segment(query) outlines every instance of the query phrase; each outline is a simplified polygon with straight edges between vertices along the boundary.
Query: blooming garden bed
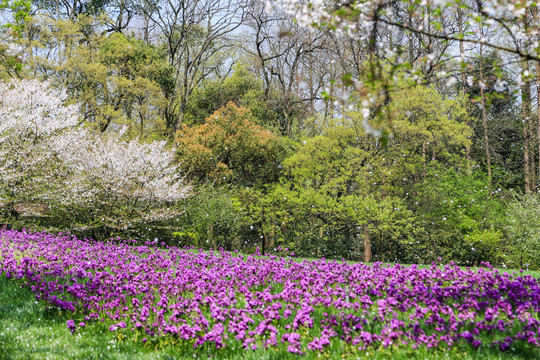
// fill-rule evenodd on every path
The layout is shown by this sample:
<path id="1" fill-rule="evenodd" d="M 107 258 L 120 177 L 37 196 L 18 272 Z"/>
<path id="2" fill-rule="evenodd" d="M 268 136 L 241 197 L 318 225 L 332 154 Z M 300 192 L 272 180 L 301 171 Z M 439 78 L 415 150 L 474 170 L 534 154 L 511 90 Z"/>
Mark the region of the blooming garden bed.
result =
<path id="1" fill-rule="evenodd" d="M 196 251 L 177 248 L 159 248 L 154 242 L 141 245 L 131 241 L 114 241 L 103 243 L 66 236 L 2 230 L 0 234 L 0 276 L 16 279 L 33 292 L 38 300 L 73 314 L 65 326 L 75 335 L 90 327 L 105 324 L 113 337 L 149 344 L 167 342 L 195 352 L 210 349 L 215 352 L 239 349 L 246 351 L 266 349 L 308 355 L 331 353 L 337 349 L 343 354 L 364 354 L 373 350 L 400 347 L 448 350 L 458 346 L 465 346 L 473 351 L 485 350 L 505 352 L 517 347 L 537 351 L 540 347 L 540 280 L 529 275 L 503 273 L 493 268 L 462 269 L 454 265 L 428 267 L 356 263 L 322 260 L 300 262 L 284 257 L 245 255 L 235 253 Z"/>

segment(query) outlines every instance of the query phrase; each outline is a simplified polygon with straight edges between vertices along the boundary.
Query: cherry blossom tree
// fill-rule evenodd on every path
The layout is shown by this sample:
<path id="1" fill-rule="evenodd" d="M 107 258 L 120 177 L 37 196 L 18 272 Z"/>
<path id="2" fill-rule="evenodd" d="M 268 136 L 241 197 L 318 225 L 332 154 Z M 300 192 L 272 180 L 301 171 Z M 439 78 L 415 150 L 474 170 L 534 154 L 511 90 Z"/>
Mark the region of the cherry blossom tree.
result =
<path id="1" fill-rule="evenodd" d="M 16 206 L 22 203 L 47 204 L 50 213 L 60 227 L 79 231 L 98 237 L 111 236 L 120 231 L 128 232 L 135 227 L 147 226 L 153 222 L 167 221 L 177 215 L 174 204 L 189 194 L 189 188 L 183 184 L 179 174 L 178 165 L 174 164 L 175 152 L 166 148 L 166 141 L 143 143 L 137 139 L 123 140 L 124 130 L 119 133 L 94 133 L 80 126 L 77 105 L 65 105 L 67 96 L 65 92 L 55 90 L 46 83 L 35 80 L 14 80 L 0 83 L 0 198 L 5 218 L 17 218 Z"/>
<path id="2" fill-rule="evenodd" d="M 528 0 L 476 0 L 472 1 L 462 0 L 401 0 L 397 1 L 385 0 L 356 0 L 333 2 L 318 0 L 268 0 L 267 7 L 270 11 L 275 4 L 288 13 L 295 16 L 299 24 L 306 26 L 328 26 L 333 30 L 343 35 L 363 39 L 376 36 L 377 27 L 388 26 L 449 41 L 481 44 L 501 51 L 513 53 L 527 60 L 540 61 L 540 20 L 537 2 Z M 463 32 L 445 29 L 441 31 L 440 24 L 444 17 L 458 12 L 465 17 L 463 21 L 472 26 L 473 31 Z M 485 37 L 475 30 L 484 24 L 493 27 L 501 27 L 504 31 L 503 36 L 492 38 Z M 410 19 L 425 19 L 415 27 L 411 22 L 402 21 L 397 15 L 398 5 L 409 5 L 411 10 Z M 400 43 L 395 43 L 396 50 Z"/>
<path id="3" fill-rule="evenodd" d="M 32 201 L 49 182 L 56 164 L 55 157 L 49 142 L 65 129 L 76 125 L 78 121 L 76 105 L 63 106 L 67 96 L 64 92 L 54 90 L 46 83 L 35 80 L 14 80 L 10 82 L 0 82 L 0 201 L 7 215 L 17 216 L 14 205 L 21 202 Z"/>
<path id="4" fill-rule="evenodd" d="M 102 238 L 120 234 L 140 235 L 140 231 L 175 218 L 180 214 L 174 204 L 189 195 L 189 189 L 180 178 L 178 165 L 173 164 L 176 153 L 167 149 L 165 141 L 156 141 L 152 143 L 143 143 L 136 139 L 128 141 L 121 139 L 125 129 L 118 134 L 94 133 L 87 130 L 71 131 L 64 136 L 57 139 L 54 146 L 65 168 L 66 179 L 65 186 L 57 186 L 52 196 L 56 201 L 54 210 L 59 212 L 62 218 L 69 220 L 72 229 L 87 233 L 97 238 Z"/>

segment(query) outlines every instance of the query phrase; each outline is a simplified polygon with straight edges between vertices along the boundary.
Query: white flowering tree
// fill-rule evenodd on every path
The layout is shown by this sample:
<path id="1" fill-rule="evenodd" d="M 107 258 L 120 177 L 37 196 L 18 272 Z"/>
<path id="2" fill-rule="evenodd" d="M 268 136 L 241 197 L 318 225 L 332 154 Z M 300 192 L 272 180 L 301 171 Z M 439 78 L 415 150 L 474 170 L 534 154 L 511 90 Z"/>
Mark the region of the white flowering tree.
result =
<path id="1" fill-rule="evenodd" d="M 67 97 L 65 93 L 51 89 L 48 84 L 34 80 L 14 80 L 9 82 L 0 82 L 0 203 L 4 211 L 4 216 L 9 215 L 18 216 L 14 205 L 34 201 L 43 190 L 44 186 L 51 183 L 51 179 L 54 175 L 53 169 L 57 165 L 50 141 L 56 137 L 65 129 L 76 125 L 78 120 L 76 105 L 64 106 L 64 102 Z"/>
<path id="2" fill-rule="evenodd" d="M 76 105 L 64 105 L 67 97 L 64 92 L 52 89 L 49 84 L 34 80 L 15 80 L 0 83 L 0 201 L 4 217 L 11 221 L 18 216 L 17 209 L 24 205 L 46 205 L 57 229 L 79 231 L 84 234 L 101 238 L 119 234 L 136 233 L 142 228 L 151 228 L 152 224 L 165 222 L 177 216 L 174 204 L 188 195 L 189 189 L 183 185 L 174 162 L 175 152 L 167 149 L 165 142 L 142 143 L 136 139 L 127 141 L 122 140 L 123 133 L 95 134 L 79 126 L 78 109 Z"/>
<path id="3" fill-rule="evenodd" d="M 56 200 L 56 211 L 62 212 L 62 218 L 70 221 L 70 227 L 98 238 L 108 237 L 117 234 L 140 235 L 157 224 L 166 222 L 178 216 L 174 203 L 189 195 L 189 188 L 184 185 L 179 177 L 177 165 L 173 164 L 175 153 L 166 149 L 166 141 L 156 141 L 152 143 L 142 143 L 137 140 L 122 141 L 123 132 L 114 135 L 94 134 L 87 130 L 70 131 L 56 141 L 55 148 L 66 169 L 66 179 L 65 186 L 57 188 L 53 195 Z"/>

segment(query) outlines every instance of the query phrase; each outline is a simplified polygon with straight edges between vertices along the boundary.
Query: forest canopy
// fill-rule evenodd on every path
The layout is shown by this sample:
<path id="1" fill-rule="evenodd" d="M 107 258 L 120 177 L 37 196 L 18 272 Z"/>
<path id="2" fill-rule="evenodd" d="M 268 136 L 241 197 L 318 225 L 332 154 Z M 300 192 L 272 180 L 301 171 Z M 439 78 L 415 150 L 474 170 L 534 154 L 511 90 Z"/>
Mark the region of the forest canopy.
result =
<path id="1" fill-rule="evenodd" d="M 2 23 L 0 45 L 0 215 L 2 223 L 11 227 L 71 233 L 103 240 L 118 236 L 159 240 L 165 244 L 248 251 L 280 254 L 285 247 L 300 256 L 357 260 L 426 263 L 440 259 L 473 266 L 488 261 L 500 266 L 540 268 L 540 226 L 535 215 L 540 209 L 540 11 L 535 1 L 401 0 L 326 1 L 198 0 L 55 0 L 51 1 L 1 0 Z"/>

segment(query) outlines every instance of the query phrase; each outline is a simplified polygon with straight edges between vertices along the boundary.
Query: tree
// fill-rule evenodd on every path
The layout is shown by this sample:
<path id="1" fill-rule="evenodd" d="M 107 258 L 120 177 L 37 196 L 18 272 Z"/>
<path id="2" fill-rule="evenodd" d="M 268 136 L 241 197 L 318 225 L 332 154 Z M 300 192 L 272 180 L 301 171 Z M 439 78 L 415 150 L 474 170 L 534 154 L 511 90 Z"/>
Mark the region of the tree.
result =
<path id="1" fill-rule="evenodd" d="M 215 188 L 204 186 L 200 186 L 196 189 L 196 193 L 184 202 L 185 211 L 182 215 L 180 230 L 175 233 L 180 245 L 196 246 L 200 248 L 211 248 L 216 250 L 221 247 L 228 251 L 235 249 L 247 248 L 244 244 L 248 242 L 242 236 L 246 233 L 245 229 L 250 225 L 250 219 L 246 207 L 241 201 L 235 190 L 224 187 Z"/>
<path id="2" fill-rule="evenodd" d="M 444 164 L 446 166 L 461 169 L 466 167 L 466 161 L 463 157 L 465 147 L 470 141 L 471 129 L 466 124 L 469 118 L 465 101 L 463 97 L 445 99 L 436 91 L 432 88 L 418 86 L 395 95 L 392 102 L 385 111 L 394 114 L 393 121 L 393 128 L 394 136 L 388 143 L 389 148 L 384 152 L 388 154 L 388 163 L 400 164 L 405 168 L 397 173 L 412 176 L 418 179 L 426 175 L 426 169 L 432 165 Z M 413 163 L 422 164 L 421 168 L 414 169 Z"/>
<path id="3" fill-rule="evenodd" d="M 22 69 L 21 53 L 23 49 L 17 41 L 28 22 L 31 20 L 31 0 L 0 0 L 0 13 L 6 22 L 1 26 L 0 35 L 0 63 L 8 76 L 20 77 Z"/>
<path id="4" fill-rule="evenodd" d="M 414 196 L 409 197 L 408 205 L 418 216 L 418 221 L 425 231 L 414 241 L 409 244 L 408 253 L 409 261 L 429 263 L 440 257 L 447 261 L 452 260 L 465 265 L 480 265 L 482 261 L 487 261 L 500 264 L 505 251 L 502 231 L 504 224 L 505 194 L 500 189 L 490 192 L 488 173 L 479 169 L 470 174 L 464 169 L 460 170 L 453 168 L 435 167 L 428 170 L 427 175 L 416 188 Z"/>
<path id="5" fill-rule="evenodd" d="M 250 186 L 259 185 L 274 181 L 279 174 L 279 166 L 286 153 L 286 147 L 282 140 L 271 132 L 255 124 L 255 120 L 249 110 L 237 107 L 234 103 L 230 102 L 224 107 L 218 110 L 211 116 L 207 118 L 205 124 L 190 127 L 185 124 L 177 133 L 176 138 L 179 160 L 182 165 L 182 171 L 186 174 L 187 178 L 197 183 L 232 183 Z"/>
<path id="6" fill-rule="evenodd" d="M 9 82 L 0 82 L 0 116 L 2 120 L 0 124 L 0 197 L 3 207 L 4 217 L 12 217 L 17 218 L 18 213 L 14 208 L 15 204 L 25 202 L 35 202 L 42 194 L 43 189 L 54 175 L 55 158 L 50 143 L 56 139 L 62 131 L 78 124 L 77 105 L 63 106 L 67 98 L 67 93 L 51 89 L 49 84 L 40 82 L 36 80 L 13 80 Z"/>
<path id="7" fill-rule="evenodd" d="M 244 47 L 255 65 L 253 67 L 263 81 L 265 102 L 275 110 L 277 117 L 277 123 L 272 125 L 278 127 L 282 135 L 292 137 L 293 127 L 309 114 L 314 117 L 316 111 L 316 107 L 320 107 L 324 85 L 329 79 L 329 72 L 327 58 L 325 51 L 328 47 L 329 38 L 322 32 L 312 32 L 295 24 L 292 18 L 283 12 L 271 15 L 265 13 L 262 1 L 249 1 L 245 24 L 250 30 L 248 41 Z"/>
<path id="8" fill-rule="evenodd" d="M 54 147 L 63 165 L 65 181 L 63 186 L 56 186 L 50 195 L 52 200 L 51 211 L 62 220 L 63 225 L 75 231 L 86 234 L 90 234 L 96 239 L 104 239 L 117 235 L 141 237 L 166 225 L 167 221 L 176 219 L 180 212 L 175 205 L 180 200 L 189 196 L 189 188 L 184 185 L 180 176 L 178 166 L 173 164 L 174 151 L 166 150 L 166 141 L 155 141 L 151 143 L 144 143 L 136 139 L 127 141 L 122 139 L 122 133 L 110 135 L 77 129 L 56 140 Z"/>
<path id="9" fill-rule="evenodd" d="M 422 221 L 419 213 L 412 213 L 420 200 L 417 196 L 431 173 L 449 167 L 462 171 L 467 168 L 464 149 L 471 131 L 465 123 L 469 115 L 462 99 L 444 99 L 433 89 L 419 86 L 397 94 L 384 111 L 393 114 L 393 135 L 385 146 L 380 139 L 366 132 L 361 124 L 364 119 L 364 113 L 352 112 L 346 113 L 347 117 L 323 129 L 323 135 L 307 139 L 299 145 L 296 152 L 284 161 L 284 176 L 254 208 L 262 228 L 267 247 L 271 247 L 276 243 L 294 248 L 295 252 L 310 256 L 321 255 L 344 256 L 370 261 L 372 254 L 379 259 L 404 259 L 411 254 L 408 248 L 413 237 L 422 234 Z"/>
<path id="10" fill-rule="evenodd" d="M 248 71 L 244 66 L 238 65 L 232 74 L 224 79 L 209 79 L 201 84 L 201 86 L 195 89 L 192 97 L 186 111 L 184 124 L 193 125 L 197 125 L 204 124 L 205 120 L 214 113 L 214 112 L 232 102 L 239 107 L 248 108 L 253 114 L 255 119 L 260 121 L 259 125 L 272 126 L 271 114 L 272 110 L 268 109 L 267 104 L 262 100 L 264 88 L 261 81 L 253 74 Z"/>
<path id="11" fill-rule="evenodd" d="M 517 95 L 512 89 L 515 82 L 511 79 L 510 70 L 502 67 L 504 60 L 495 52 L 491 52 L 471 59 L 463 70 L 464 80 L 460 81 L 459 86 L 468 95 L 470 102 L 468 109 L 471 116 L 470 126 L 474 131 L 472 138 L 471 159 L 488 171 L 487 156 L 489 152 L 493 176 L 493 183 L 508 187 L 523 187 L 523 152 L 521 148 L 523 127 L 518 111 L 516 101 Z M 486 147 L 486 134 L 489 138 L 489 148 Z M 480 74 L 480 68 L 482 71 L 482 78 Z M 483 78 L 481 82 L 476 80 Z M 485 107 L 485 114 L 482 112 Z M 473 119 L 482 119 L 478 121 Z"/>
<path id="12" fill-rule="evenodd" d="M 3 25 L 3 27 L 18 32 L 22 30 L 26 24 L 30 20 L 31 6 L 31 0 L 0 0 L 0 12 L 8 18 L 11 18 L 10 21 Z"/>
<path id="13" fill-rule="evenodd" d="M 232 43 L 229 39 L 242 22 L 244 10 L 243 2 L 239 0 L 225 2 L 218 0 L 190 0 L 186 1 L 172 0 L 143 0 L 143 12 L 148 21 L 154 24 L 162 37 L 169 65 L 174 69 L 175 91 L 167 94 L 167 104 L 164 115 L 168 134 L 172 138 L 184 121 L 184 115 L 193 92 L 203 80 L 213 76 L 220 77 L 230 58 L 230 51 Z"/>
<path id="14" fill-rule="evenodd" d="M 316 256 L 345 257 L 349 259 L 362 259 L 368 263 L 372 258 L 372 245 L 376 248 L 374 255 L 379 259 L 395 258 L 399 252 L 400 240 L 407 239 L 414 234 L 414 217 L 400 198 L 384 193 L 382 180 L 384 169 L 380 166 L 384 161 L 383 157 L 370 150 L 366 145 L 370 140 L 363 135 L 360 144 L 357 132 L 351 128 L 336 127 L 323 136 L 317 136 L 300 144 L 297 151 L 283 162 L 284 168 L 284 177 L 272 188 L 255 209 L 266 239 L 265 249 L 272 249 L 277 245 L 289 247 L 302 256 Z"/>
<path id="15" fill-rule="evenodd" d="M 105 135 L 99 132 L 94 133 L 79 126 L 78 107 L 74 105 L 65 106 L 67 93 L 52 89 L 49 84 L 33 80 L 0 82 L 0 114 L 3 120 L 0 125 L 0 199 L 3 210 L 3 222 L 17 220 L 18 214 L 15 205 L 27 204 L 34 205 L 46 204 L 48 218 L 41 227 L 75 231 L 83 235 L 101 239 L 116 235 L 139 236 L 176 218 L 179 212 L 174 204 L 189 195 L 189 188 L 182 184 L 177 165 L 173 164 L 175 152 L 167 149 L 165 141 L 146 143 L 136 140 L 126 141 L 121 139 L 122 134 Z"/>
<path id="16" fill-rule="evenodd" d="M 48 19 L 38 18 L 32 29 L 34 39 L 31 43 L 31 55 L 26 64 L 34 74 L 48 79 L 57 86 L 66 88 L 73 100 L 81 103 L 81 114 L 85 122 L 103 132 L 112 127 L 128 126 L 131 134 L 144 137 L 155 137 L 165 132 L 164 115 L 167 94 L 174 91 L 175 83 L 173 76 L 173 69 L 168 66 L 165 58 L 155 46 L 149 45 L 131 36 L 126 36 L 120 33 L 108 34 L 100 30 L 105 26 L 105 19 L 81 16 L 75 22 L 57 21 L 51 23 Z"/>
<path id="17" fill-rule="evenodd" d="M 422 49 L 418 62 L 428 62 L 438 57 L 433 50 L 433 38 L 441 41 L 446 48 L 444 56 L 451 57 L 452 44 L 481 45 L 491 49 L 508 54 L 523 61 L 540 62 L 540 47 L 537 31 L 540 26 L 540 19 L 536 3 L 529 1 L 517 1 L 508 5 L 506 1 L 464 1 L 460 0 L 440 1 L 401 0 L 397 2 L 384 0 L 373 0 L 349 1 L 342 3 L 315 1 L 298 2 L 290 0 L 274 1 L 287 12 L 295 16 L 299 24 L 319 28 L 324 28 L 359 41 L 368 41 L 370 57 L 368 83 L 352 78 L 347 81 L 349 87 L 365 93 L 365 105 L 388 102 L 396 89 L 394 78 L 381 72 L 380 58 L 376 56 L 382 49 L 387 53 L 400 57 L 406 50 L 412 51 L 413 45 L 394 40 L 393 36 L 387 40 L 380 36 L 394 30 L 420 38 L 418 44 Z M 425 78 L 421 67 L 416 67 L 414 57 L 410 57 L 409 61 L 393 64 L 391 73 L 404 69 L 409 71 L 410 78 L 417 82 L 424 82 Z M 484 36 L 483 31 L 475 31 L 486 24 L 499 31 L 500 35 L 495 37 Z M 387 115 L 377 127 L 387 128 L 392 119 Z M 447 78 L 447 70 L 443 68 L 435 72 L 437 78 Z M 445 26 L 448 18 L 456 18 L 459 22 L 458 26 Z M 407 12 L 406 16 L 399 16 L 395 9 L 401 5 Z M 528 76 L 528 71 L 522 70 L 520 79 Z M 469 24 L 471 32 L 459 24 Z M 465 60 L 461 59 L 459 63 L 463 64 Z M 383 115 L 377 111 L 373 114 Z M 380 134 L 385 137 L 386 131 Z M 374 116 L 370 121 L 378 119 Z"/>
<path id="18" fill-rule="evenodd" d="M 47 12 L 54 18 L 58 20 L 64 19 L 75 20 L 82 15 L 96 15 L 105 9 L 105 7 L 116 1 L 114 0 L 41 0 L 33 0 L 31 1 L 39 10 Z"/>

